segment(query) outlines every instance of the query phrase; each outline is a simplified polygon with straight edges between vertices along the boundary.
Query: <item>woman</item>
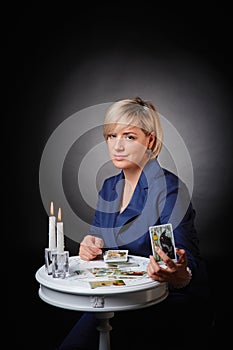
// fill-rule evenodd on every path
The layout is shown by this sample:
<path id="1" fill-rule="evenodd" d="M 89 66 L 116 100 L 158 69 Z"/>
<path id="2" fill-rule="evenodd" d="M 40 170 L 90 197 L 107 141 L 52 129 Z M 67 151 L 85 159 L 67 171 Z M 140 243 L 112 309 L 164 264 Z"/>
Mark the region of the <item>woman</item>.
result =
<path id="1" fill-rule="evenodd" d="M 153 279 L 160 282 L 167 282 L 169 287 L 169 295 L 164 301 L 156 305 L 136 311 L 116 313 L 111 322 L 113 329 L 111 333 L 111 340 L 112 348 L 119 346 L 119 339 L 123 338 L 120 347 L 124 349 L 133 344 L 135 348 L 140 348 L 146 344 L 177 347 L 187 346 L 186 341 L 197 339 L 196 335 L 207 326 L 209 321 L 207 276 L 204 263 L 200 255 L 198 238 L 194 224 L 195 212 L 190 201 L 189 193 L 184 183 L 174 174 L 160 166 L 157 158 L 161 150 L 163 135 L 159 117 L 155 107 L 150 101 L 145 101 L 138 97 L 130 99 L 123 99 L 112 104 L 107 111 L 105 118 L 103 132 L 108 148 L 110 157 L 115 167 L 120 170 L 119 174 L 106 179 L 99 193 L 98 202 L 92 227 L 80 244 L 79 255 L 83 260 L 91 260 L 102 254 L 105 249 L 129 249 L 129 254 L 150 257 L 147 269 L 148 275 Z M 98 335 L 96 320 L 92 313 L 85 313 L 64 341 L 59 349 L 98 349 Z M 150 226 L 158 225 L 172 223 L 176 248 L 177 260 L 171 259 L 158 247 L 157 253 L 164 262 L 166 266 L 159 264 L 152 255 L 150 238 L 148 230 Z M 127 337 L 127 329 L 131 335 Z"/>

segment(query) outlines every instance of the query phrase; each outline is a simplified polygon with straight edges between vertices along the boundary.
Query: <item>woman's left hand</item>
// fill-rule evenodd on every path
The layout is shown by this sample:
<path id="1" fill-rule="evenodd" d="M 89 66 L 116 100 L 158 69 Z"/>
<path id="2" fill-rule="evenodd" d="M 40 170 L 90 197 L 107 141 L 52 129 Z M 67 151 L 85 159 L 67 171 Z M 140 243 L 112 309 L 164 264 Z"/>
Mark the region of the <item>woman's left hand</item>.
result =
<path id="1" fill-rule="evenodd" d="M 178 288 L 189 283 L 190 279 L 190 274 L 187 269 L 187 256 L 185 250 L 176 248 L 176 252 L 179 258 L 177 262 L 175 262 L 167 256 L 168 255 L 159 248 L 156 248 L 156 251 L 167 266 L 162 266 L 158 264 L 153 256 L 150 256 L 150 261 L 147 268 L 147 273 L 153 280 L 161 282 L 167 282 L 174 286 Z"/>

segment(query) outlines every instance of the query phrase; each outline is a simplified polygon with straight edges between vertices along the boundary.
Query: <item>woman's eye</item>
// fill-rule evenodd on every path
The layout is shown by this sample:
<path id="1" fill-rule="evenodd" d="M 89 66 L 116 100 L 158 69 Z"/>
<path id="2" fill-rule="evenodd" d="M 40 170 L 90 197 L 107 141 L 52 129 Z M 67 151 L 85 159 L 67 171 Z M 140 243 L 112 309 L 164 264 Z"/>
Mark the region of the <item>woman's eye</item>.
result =
<path id="1" fill-rule="evenodd" d="M 116 137 L 115 134 L 109 134 L 108 137 L 108 139 L 112 139 Z"/>
<path id="2" fill-rule="evenodd" d="M 126 139 L 131 140 L 135 140 L 135 137 L 131 135 L 127 135 L 126 138 Z"/>

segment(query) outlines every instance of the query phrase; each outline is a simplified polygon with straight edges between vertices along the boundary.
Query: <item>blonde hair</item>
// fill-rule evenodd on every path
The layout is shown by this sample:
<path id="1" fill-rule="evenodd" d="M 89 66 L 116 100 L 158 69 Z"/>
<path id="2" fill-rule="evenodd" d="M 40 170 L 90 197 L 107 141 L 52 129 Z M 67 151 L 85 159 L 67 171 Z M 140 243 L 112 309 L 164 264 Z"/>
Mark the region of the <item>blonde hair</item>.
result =
<path id="1" fill-rule="evenodd" d="M 133 125 L 139 127 L 147 136 L 154 132 L 155 138 L 154 144 L 151 149 L 152 155 L 151 153 L 150 159 L 156 158 L 161 150 L 162 146 L 163 138 L 163 133 L 161 124 L 159 116 L 155 107 L 150 101 L 142 100 L 139 96 L 131 99 L 124 99 L 117 101 L 110 106 L 107 111 L 105 115 L 103 130 L 103 134 L 105 139 L 107 140 L 109 133 L 116 129 L 116 124 Z"/>

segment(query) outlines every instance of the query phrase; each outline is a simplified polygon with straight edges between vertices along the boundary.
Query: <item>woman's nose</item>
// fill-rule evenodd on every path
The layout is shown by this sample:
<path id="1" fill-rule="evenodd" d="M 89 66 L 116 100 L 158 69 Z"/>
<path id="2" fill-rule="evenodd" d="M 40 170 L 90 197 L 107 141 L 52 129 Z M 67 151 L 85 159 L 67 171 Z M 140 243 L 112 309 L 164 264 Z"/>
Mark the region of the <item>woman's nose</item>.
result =
<path id="1" fill-rule="evenodd" d="M 124 143 L 123 141 L 120 137 L 115 139 L 115 142 L 114 146 L 115 150 L 124 150 Z"/>

